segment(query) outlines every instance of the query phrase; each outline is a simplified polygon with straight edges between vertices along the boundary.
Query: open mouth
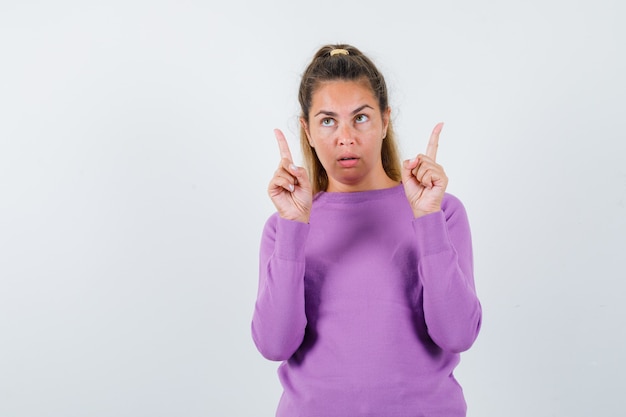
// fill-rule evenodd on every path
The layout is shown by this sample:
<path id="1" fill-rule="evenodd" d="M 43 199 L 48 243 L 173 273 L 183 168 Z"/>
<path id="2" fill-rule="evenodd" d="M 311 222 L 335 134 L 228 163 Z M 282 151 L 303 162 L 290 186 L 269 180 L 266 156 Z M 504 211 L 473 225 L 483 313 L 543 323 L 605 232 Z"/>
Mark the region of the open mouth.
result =
<path id="1" fill-rule="evenodd" d="M 343 157 L 338 160 L 339 165 L 345 168 L 349 168 L 353 167 L 358 163 L 359 159 L 356 157 Z"/>

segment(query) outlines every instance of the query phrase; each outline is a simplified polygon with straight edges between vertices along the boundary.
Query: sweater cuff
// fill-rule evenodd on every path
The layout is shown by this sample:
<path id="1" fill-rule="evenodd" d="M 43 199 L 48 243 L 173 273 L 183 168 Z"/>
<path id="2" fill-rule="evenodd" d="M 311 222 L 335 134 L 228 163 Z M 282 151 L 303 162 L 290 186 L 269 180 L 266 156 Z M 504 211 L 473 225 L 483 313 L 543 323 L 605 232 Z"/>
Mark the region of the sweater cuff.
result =
<path id="1" fill-rule="evenodd" d="M 435 254 L 452 249 L 445 217 L 443 210 L 414 219 L 413 225 L 417 240 L 417 246 L 420 256 L 426 256 Z"/>
<path id="2" fill-rule="evenodd" d="M 304 261 L 305 245 L 309 231 L 311 225 L 302 222 L 289 220 L 278 217 L 276 228 L 276 240 L 275 255 L 281 259 L 287 260 Z"/>

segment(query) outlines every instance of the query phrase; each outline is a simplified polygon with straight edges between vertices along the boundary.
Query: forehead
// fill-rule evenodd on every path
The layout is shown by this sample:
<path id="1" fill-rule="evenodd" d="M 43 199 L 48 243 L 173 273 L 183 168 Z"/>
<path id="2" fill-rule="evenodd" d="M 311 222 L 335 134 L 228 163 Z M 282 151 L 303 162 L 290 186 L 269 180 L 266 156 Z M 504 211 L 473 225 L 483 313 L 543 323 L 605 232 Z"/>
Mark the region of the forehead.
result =
<path id="1" fill-rule="evenodd" d="M 356 81 L 342 80 L 336 80 L 321 82 L 312 96 L 311 110 L 317 109 L 332 110 L 342 110 L 350 111 L 364 104 L 367 104 L 376 109 L 378 108 L 378 101 L 374 94 L 368 81 L 365 79 Z"/>

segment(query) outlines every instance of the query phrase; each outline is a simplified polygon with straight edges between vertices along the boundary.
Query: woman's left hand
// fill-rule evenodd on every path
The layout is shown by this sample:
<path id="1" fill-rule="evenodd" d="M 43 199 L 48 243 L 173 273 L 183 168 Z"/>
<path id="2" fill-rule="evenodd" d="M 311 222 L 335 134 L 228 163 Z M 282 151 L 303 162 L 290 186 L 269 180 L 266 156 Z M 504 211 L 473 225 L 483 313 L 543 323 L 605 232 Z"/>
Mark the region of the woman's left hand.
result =
<path id="1" fill-rule="evenodd" d="M 416 218 L 441 210 L 441 205 L 448 182 L 448 178 L 445 173 L 441 165 L 436 163 L 436 157 L 440 133 L 443 127 L 443 123 L 440 123 L 435 126 L 430 137 L 426 152 L 426 154 L 419 154 L 415 159 L 404 161 L 402 171 L 402 180 L 404 187 L 406 196 L 410 204 Z"/>

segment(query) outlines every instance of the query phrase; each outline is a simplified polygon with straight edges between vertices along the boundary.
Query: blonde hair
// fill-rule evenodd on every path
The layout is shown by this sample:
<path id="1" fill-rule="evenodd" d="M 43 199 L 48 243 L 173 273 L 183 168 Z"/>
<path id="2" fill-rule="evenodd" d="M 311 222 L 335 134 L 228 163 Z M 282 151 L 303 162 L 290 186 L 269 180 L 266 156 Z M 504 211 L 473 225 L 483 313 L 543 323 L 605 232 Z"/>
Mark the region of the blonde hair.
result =
<path id="1" fill-rule="evenodd" d="M 327 81 L 338 80 L 355 81 L 366 80 L 378 101 L 381 113 L 385 112 L 389 106 L 387 87 L 383 76 L 370 59 L 353 46 L 344 44 L 322 46 L 317 52 L 302 75 L 298 96 L 302 112 L 301 116 L 308 125 L 310 109 L 313 95 L 320 84 Z M 328 188 L 328 175 L 321 163 L 314 149 L 310 144 L 303 126 L 300 127 L 300 139 L 304 162 L 308 172 L 312 187 L 313 195 Z M 397 144 L 390 119 L 385 138 L 382 143 L 381 156 L 383 167 L 388 177 L 395 181 L 401 181 L 401 169 Z"/>

